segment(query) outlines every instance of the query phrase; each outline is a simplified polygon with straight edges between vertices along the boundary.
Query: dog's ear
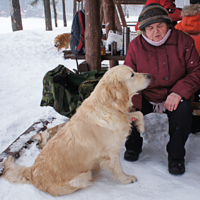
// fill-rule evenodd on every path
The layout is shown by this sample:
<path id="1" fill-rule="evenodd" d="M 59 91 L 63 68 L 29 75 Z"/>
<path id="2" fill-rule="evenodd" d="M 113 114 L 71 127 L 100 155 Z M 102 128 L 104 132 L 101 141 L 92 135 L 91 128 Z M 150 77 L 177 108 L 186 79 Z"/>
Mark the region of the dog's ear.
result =
<path id="1" fill-rule="evenodd" d="M 63 35 L 60 35 L 59 40 L 60 45 L 64 44 L 63 43 Z"/>
<path id="2" fill-rule="evenodd" d="M 128 89 L 124 81 L 125 80 L 121 80 L 116 77 L 114 80 L 114 84 L 113 82 L 114 88 L 112 89 L 111 87 L 111 93 L 112 93 L 115 100 L 123 101 L 124 102 L 128 102 L 129 98 L 128 91 Z"/>
<path id="3" fill-rule="evenodd" d="M 124 102 L 124 103 L 129 101 L 128 89 L 125 83 L 121 78 L 120 80 L 117 76 L 113 76 L 111 79 L 106 81 L 105 84 L 106 82 L 106 87 L 105 87 L 109 100 L 117 103 L 117 102 L 121 101 Z"/>

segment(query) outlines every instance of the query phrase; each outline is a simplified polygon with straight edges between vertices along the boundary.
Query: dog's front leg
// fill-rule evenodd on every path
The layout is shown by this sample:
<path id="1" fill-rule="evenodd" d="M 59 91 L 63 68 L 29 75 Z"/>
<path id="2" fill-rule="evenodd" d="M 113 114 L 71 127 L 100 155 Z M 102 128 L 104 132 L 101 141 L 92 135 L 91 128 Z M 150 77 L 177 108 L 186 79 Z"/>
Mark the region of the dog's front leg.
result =
<path id="1" fill-rule="evenodd" d="M 145 128 L 144 117 L 142 113 L 143 112 L 137 111 L 133 112 L 129 112 L 128 115 L 129 120 L 131 121 L 131 117 L 132 119 L 133 117 L 137 119 L 135 122 L 136 127 L 140 133 L 144 133 L 145 132 Z"/>
<path id="2" fill-rule="evenodd" d="M 138 180 L 137 179 L 135 176 L 131 176 L 124 173 L 120 162 L 119 157 L 118 155 L 114 156 L 113 155 L 108 157 L 107 158 L 107 159 L 103 161 L 104 162 L 100 164 L 102 165 L 102 164 L 104 165 L 103 168 L 109 168 L 113 174 L 115 178 L 119 180 L 120 181 L 125 184 L 129 184 L 134 182 Z"/>

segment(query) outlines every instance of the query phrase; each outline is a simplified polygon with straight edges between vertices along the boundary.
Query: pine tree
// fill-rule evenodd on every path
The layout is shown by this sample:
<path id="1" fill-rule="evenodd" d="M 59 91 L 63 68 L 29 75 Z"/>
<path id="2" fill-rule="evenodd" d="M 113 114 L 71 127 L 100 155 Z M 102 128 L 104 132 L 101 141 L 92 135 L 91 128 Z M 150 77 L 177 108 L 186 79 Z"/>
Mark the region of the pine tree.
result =
<path id="1" fill-rule="evenodd" d="M 52 0 L 54 13 L 55 27 L 58 27 L 57 22 L 57 17 L 56 4 L 55 0 Z"/>
<path id="2" fill-rule="evenodd" d="M 51 13 L 50 4 L 50 0 L 44 0 L 44 6 L 45 18 L 46 30 L 52 30 L 52 24 Z"/>
<path id="3" fill-rule="evenodd" d="M 64 27 L 67 27 L 66 15 L 65 6 L 65 0 L 62 0 L 63 8 L 63 17 Z"/>
<path id="4" fill-rule="evenodd" d="M 9 0 L 10 8 L 11 18 L 12 26 L 12 30 L 14 31 L 23 30 L 21 15 L 21 12 L 19 0 Z"/>
<path id="5" fill-rule="evenodd" d="M 43 0 L 44 8 L 45 18 L 46 30 L 53 30 L 52 27 L 51 11 L 50 6 L 50 0 Z M 40 0 L 33 0 L 30 5 L 33 5 L 31 6 L 37 5 Z"/>

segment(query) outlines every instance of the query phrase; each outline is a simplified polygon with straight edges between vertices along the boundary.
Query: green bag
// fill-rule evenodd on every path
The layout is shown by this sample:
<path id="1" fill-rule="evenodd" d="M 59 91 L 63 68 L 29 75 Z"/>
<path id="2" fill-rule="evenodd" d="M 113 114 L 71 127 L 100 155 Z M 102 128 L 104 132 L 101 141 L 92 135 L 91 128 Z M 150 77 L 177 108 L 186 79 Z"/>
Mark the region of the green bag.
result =
<path id="1" fill-rule="evenodd" d="M 51 106 L 59 113 L 70 118 L 74 114 L 76 110 L 81 104 L 90 94 L 94 89 L 97 84 L 104 74 L 105 74 L 106 70 L 102 71 L 96 71 L 98 70 L 83 72 L 79 74 L 76 74 L 64 66 L 60 65 L 52 70 L 46 73 L 43 79 L 43 95 L 40 106 Z"/>

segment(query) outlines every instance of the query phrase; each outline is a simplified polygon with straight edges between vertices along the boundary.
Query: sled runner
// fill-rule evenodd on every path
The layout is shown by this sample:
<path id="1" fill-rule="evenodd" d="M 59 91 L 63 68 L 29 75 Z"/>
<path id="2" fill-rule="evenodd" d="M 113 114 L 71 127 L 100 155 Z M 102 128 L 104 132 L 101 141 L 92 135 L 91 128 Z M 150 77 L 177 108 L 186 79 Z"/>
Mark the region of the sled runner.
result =
<path id="1" fill-rule="evenodd" d="M 23 133 L 7 148 L 0 154 L 0 176 L 1 176 L 3 172 L 3 168 L 1 165 L 1 164 L 8 156 L 12 156 L 17 159 L 18 158 L 20 157 L 20 152 L 24 149 L 30 148 L 33 144 L 37 143 L 37 140 L 33 139 L 32 136 L 38 133 L 47 129 L 47 125 L 52 122 L 55 118 L 53 118 L 49 120 L 41 120 L 38 122 L 36 122 L 32 125 Z"/>

